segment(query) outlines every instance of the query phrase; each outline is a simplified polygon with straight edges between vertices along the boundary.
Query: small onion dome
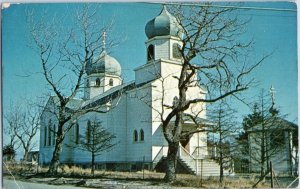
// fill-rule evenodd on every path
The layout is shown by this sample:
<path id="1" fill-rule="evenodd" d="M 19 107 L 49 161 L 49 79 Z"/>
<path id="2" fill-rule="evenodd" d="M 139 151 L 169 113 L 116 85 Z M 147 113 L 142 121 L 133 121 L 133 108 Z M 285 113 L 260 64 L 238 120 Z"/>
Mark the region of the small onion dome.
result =
<path id="1" fill-rule="evenodd" d="M 101 57 L 96 58 L 92 58 L 91 61 L 88 61 L 86 67 L 86 72 L 88 75 L 96 73 L 104 73 L 114 75 L 121 76 L 121 67 L 117 60 L 106 53 L 106 51 L 103 51 L 100 56 Z"/>
<path id="2" fill-rule="evenodd" d="M 178 37 L 182 38 L 183 36 L 182 28 L 177 21 L 175 17 L 168 12 L 165 6 L 164 6 L 160 14 L 156 17 L 148 22 L 145 27 L 145 32 L 148 38 L 148 39 L 152 38 L 156 36 L 164 36 L 169 35 Z"/>

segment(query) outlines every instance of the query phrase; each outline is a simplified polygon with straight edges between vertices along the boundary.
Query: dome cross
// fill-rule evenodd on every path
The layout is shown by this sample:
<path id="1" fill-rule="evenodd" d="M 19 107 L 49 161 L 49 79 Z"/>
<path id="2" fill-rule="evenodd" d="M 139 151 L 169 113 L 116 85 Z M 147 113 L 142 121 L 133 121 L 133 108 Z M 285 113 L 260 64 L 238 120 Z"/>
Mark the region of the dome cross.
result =
<path id="1" fill-rule="evenodd" d="M 102 35 L 103 40 L 102 38 L 103 48 L 102 46 L 104 52 L 106 49 L 106 39 L 107 35 L 105 31 L 104 31 Z"/>

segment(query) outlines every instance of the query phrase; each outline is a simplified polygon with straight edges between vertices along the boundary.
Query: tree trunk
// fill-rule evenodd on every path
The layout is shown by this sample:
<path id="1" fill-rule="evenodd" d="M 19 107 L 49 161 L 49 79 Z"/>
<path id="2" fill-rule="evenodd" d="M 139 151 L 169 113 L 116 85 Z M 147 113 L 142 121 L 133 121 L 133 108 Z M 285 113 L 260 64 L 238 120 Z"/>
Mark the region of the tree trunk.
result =
<path id="1" fill-rule="evenodd" d="M 50 175 L 54 175 L 58 173 L 58 169 L 60 156 L 62 149 L 62 144 L 64 136 L 64 134 L 62 130 L 62 127 L 59 127 L 57 134 L 57 137 L 54 150 L 53 153 L 52 159 L 50 163 L 49 169 L 47 173 Z"/>
<path id="2" fill-rule="evenodd" d="M 28 157 L 28 152 L 29 150 L 25 148 L 24 151 L 23 161 L 26 162 Z"/>
<path id="3" fill-rule="evenodd" d="M 95 155 L 93 151 L 92 154 L 92 164 L 91 173 L 94 177 L 95 163 Z"/>
<path id="4" fill-rule="evenodd" d="M 179 147 L 179 142 L 169 142 L 168 152 L 166 165 L 167 165 L 166 175 L 165 175 L 164 179 L 168 182 L 174 182 L 176 179 L 176 170 L 177 158 L 177 154 Z"/>
<path id="5" fill-rule="evenodd" d="M 224 164 L 223 159 L 223 154 L 221 151 L 220 156 L 220 175 L 219 182 L 221 187 L 223 183 L 224 172 L 223 171 L 223 162 Z M 219 148 L 220 151 L 223 149 Z"/>

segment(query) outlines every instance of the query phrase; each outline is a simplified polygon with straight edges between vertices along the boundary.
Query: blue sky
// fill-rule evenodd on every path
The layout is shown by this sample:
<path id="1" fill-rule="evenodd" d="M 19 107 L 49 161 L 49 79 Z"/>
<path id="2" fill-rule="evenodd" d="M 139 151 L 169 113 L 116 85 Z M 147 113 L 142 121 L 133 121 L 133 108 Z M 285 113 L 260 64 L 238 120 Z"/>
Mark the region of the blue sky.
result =
<path id="1" fill-rule="evenodd" d="M 259 56 L 273 52 L 272 56 L 265 61 L 253 74 L 259 84 L 256 88 L 251 89 L 243 94 L 250 101 L 254 99 L 259 93 L 262 88 L 268 91 L 272 84 L 276 90 L 276 103 L 281 109 L 282 113 L 288 114 L 287 119 L 297 123 L 297 27 L 296 12 L 290 11 L 248 10 L 246 11 L 241 11 L 240 16 L 247 18 L 251 17 L 251 21 L 248 25 L 245 35 L 246 38 L 253 38 L 255 42 L 254 50 L 249 53 L 249 57 L 254 59 Z M 22 99 L 25 97 L 30 98 L 40 97 L 49 92 L 43 76 L 37 73 L 40 69 L 39 59 L 32 49 L 28 47 L 29 40 L 28 29 L 26 22 L 25 10 L 33 10 L 37 15 L 42 14 L 42 11 L 46 9 L 50 15 L 55 13 L 62 18 L 68 19 L 80 4 L 22 4 L 12 5 L 8 8 L 3 10 L 2 17 L 2 68 L 3 112 L 5 113 L 10 102 Z M 98 13 L 104 21 L 109 20 L 114 17 L 115 23 L 114 32 L 108 35 L 111 37 L 118 35 L 126 36 L 126 40 L 115 48 L 110 50 L 112 55 L 119 61 L 122 67 L 123 79 L 127 82 L 134 79 L 134 68 L 146 63 L 145 45 L 146 37 L 144 30 L 146 23 L 160 13 L 161 8 L 161 4 L 129 3 L 106 3 L 101 5 Z M 248 6 L 266 8 L 296 9 L 296 5 L 292 3 L 274 2 L 267 3 L 246 3 L 241 6 Z M 239 103 L 235 105 L 238 108 L 240 116 L 250 113 L 249 108 Z M 20 77 L 29 73 L 32 75 L 28 77 Z"/>

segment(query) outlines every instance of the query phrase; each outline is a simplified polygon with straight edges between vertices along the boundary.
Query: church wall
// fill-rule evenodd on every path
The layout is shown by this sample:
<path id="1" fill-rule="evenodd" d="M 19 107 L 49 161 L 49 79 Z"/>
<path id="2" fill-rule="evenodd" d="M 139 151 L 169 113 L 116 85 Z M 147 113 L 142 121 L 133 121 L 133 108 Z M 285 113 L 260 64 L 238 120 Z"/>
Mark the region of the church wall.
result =
<path id="1" fill-rule="evenodd" d="M 52 98 L 49 98 L 49 99 L 45 107 L 40 119 L 40 142 L 39 159 L 39 163 L 42 165 L 49 164 L 52 158 L 52 156 L 54 149 L 53 133 L 51 131 L 51 139 L 49 144 L 49 125 L 54 126 L 52 125 L 57 125 L 57 120 L 55 116 L 52 112 L 54 111 L 54 104 Z M 46 129 L 46 134 L 45 132 Z"/>
<path id="2" fill-rule="evenodd" d="M 152 101 L 150 99 L 151 95 L 151 91 L 149 87 L 142 87 L 128 92 L 127 101 L 127 141 L 127 162 L 142 162 L 144 157 L 146 162 L 151 161 L 151 143 L 152 139 L 151 134 L 151 124 L 152 126 L 151 117 L 151 108 L 146 104 Z M 140 141 L 140 134 L 141 128 L 144 132 L 144 141 Z M 138 131 L 138 140 L 134 142 L 134 130 Z"/>
<path id="3" fill-rule="evenodd" d="M 108 112 L 106 116 L 107 124 L 106 126 L 109 132 L 115 135 L 116 137 L 114 141 L 117 145 L 115 145 L 112 149 L 105 153 L 107 163 L 108 162 L 116 161 L 119 162 L 125 162 L 126 160 L 126 144 L 127 146 L 126 139 L 126 113 L 127 115 L 126 108 L 127 93 L 123 93 L 121 97 L 116 99 L 112 102 L 112 104 L 119 103 L 112 110 Z"/>

